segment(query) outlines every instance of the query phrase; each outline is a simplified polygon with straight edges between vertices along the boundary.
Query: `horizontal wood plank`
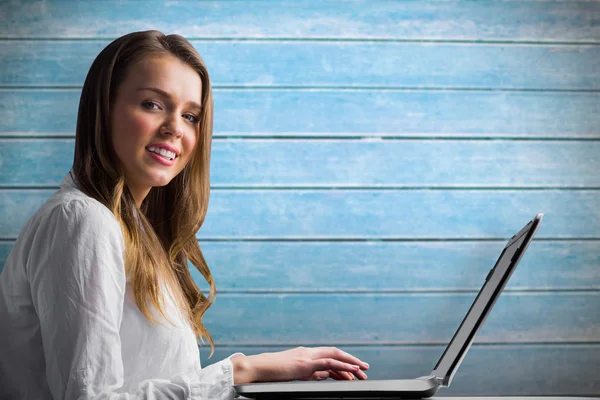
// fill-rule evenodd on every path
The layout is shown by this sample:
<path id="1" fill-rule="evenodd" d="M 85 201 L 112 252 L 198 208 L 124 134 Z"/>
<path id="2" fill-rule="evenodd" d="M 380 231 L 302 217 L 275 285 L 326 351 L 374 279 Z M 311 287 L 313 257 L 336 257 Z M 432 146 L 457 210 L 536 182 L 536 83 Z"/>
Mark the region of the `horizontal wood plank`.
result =
<path id="1" fill-rule="evenodd" d="M 321 191 L 250 191 L 215 191 L 204 228 L 199 233 L 199 237 L 268 237 L 351 238 L 355 237 L 372 238 L 466 238 L 510 237 L 538 212 L 544 212 L 547 217 L 539 232 L 539 237 L 566 238 L 597 238 L 600 216 L 595 211 L 600 201 L 600 191 L 572 191 L 550 190 L 545 191 L 491 190 L 455 190 L 362 191 L 342 190 L 325 192 Z"/>
<path id="2" fill-rule="evenodd" d="M 201 242 L 201 247 L 220 291 L 264 290 L 269 291 L 306 291 L 371 290 L 382 291 L 479 290 L 489 269 L 493 267 L 505 243 L 506 242 L 427 242 L 405 243 L 384 242 L 362 243 L 298 242 L 293 243 L 247 242 L 220 243 L 216 242 Z M 534 241 L 508 283 L 506 290 L 600 289 L 600 241 Z M 199 285 L 206 287 L 204 279 L 194 266 L 190 265 L 192 274 Z"/>
<path id="3" fill-rule="evenodd" d="M 424 186 L 439 187 L 457 186 L 488 187 L 600 187 L 600 141 L 589 142 L 499 141 L 465 141 L 455 140 L 433 141 L 405 140 L 399 141 L 341 140 L 228 140 L 216 139 L 212 145 L 211 184 L 215 187 L 281 186 L 286 187 L 420 187 Z M 74 139 L 0 139 L 0 187 L 37 187 L 42 186 L 57 187 L 72 166 L 74 146 Z"/>
<path id="4" fill-rule="evenodd" d="M 288 136 L 303 135 L 326 136 L 476 136 L 512 135 L 527 137 L 600 137 L 600 94 L 592 92 L 527 92 L 394 90 L 290 89 L 273 90 L 267 89 L 216 89 L 215 94 L 215 134 L 223 136 L 245 135 L 250 136 Z M 77 89 L 0 89 L 0 136 L 13 135 L 74 136 L 80 93 Z"/>
<path id="5" fill-rule="evenodd" d="M 250 291 L 283 292 L 314 291 L 479 291 L 488 271 L 494 264 L 506 241 L 480 242 L 293 242 L 199 242 L 220 292 Z M 506 287 L 505 291 L 522 290 L 581 290 L 600 289 L 600 241 L 546 241 L 534 240 Z M 0 271 L 14 245 L 14 241 L 0 242 Z M 207 283 L 194 266 L 190 264 L 190 270 L 195 281 L 203 290 L 208 291 Z"/>
<path id="6" fill-rule="evenodd" d="M 16 5 L 11 2 L 0 3 L 0 36 L 7 38 L 113 38 L 136 30 L 159 29 L 166 33 L 175 32 L 190 38 L 314 38 L 373 39 L 480 40 L 597 42 L 600 35 L 600 27 L 595 23 L 600 17 L 600 7 L 597 2 L 575 1 L 542 2 L 534 1 L 506 2 L 405 2 L 369 1 L 368 5 L 362 1 L 296 1 L 292 3 L 267 1 L 233 1 L 171 2 L 166 4 L 158 0 L 144 2 L 130 1 L 104 0 L 69 2 L 56 0 L 52 1 L 30 1 Z"/>
<path id="7" fill-rule="evenodd" d="M 220 343 L 229 345 L 296 344 L 309 343 L 316 340 L 323 344 L 372 344 L 395 343 L 402 344 L 445 343 L 450 340 L 478 293 L 351 293 L 271 294 L 227 293 L 218 295 L 215 303 L 207 312 L 203 319 L 213 338 Z M 505 292 L 499 298 L 476 339 L 480 343 L 508 342 L 513 343 L 570 342 L 600 341 L 600 291 L 571 293 L 561 292 L 535 293 Z"/>
<path id="8" fill-rule="evenodd" d="M 600 46 L 562 45 L 530 45 L 441 43 L 337 42 L 272 42 L 250 41 L 235 42 L 191 41 L 208 65 L 213 86 L 291 87 L 386 87 L 449 88 L 539 89 L 584 90 L 600 89 Z M 86 75 L 94 59 L 110 41 L 0 41 L 0 86 L 82 86 Z M 290 70 L 291 65 L 299 66 Z"/>
<path id="9" fill-rule="evenodd" d="M 442 388 L 438 391 L 437 396 L 584 396 L 600 396 L 600 382 L 597 378 L 597 364 L 600 357 L 600 344 L 582 345 L 507 345 L 497 346 L 479 345 L 475 342 L 461 364 L 450 386 Z M 371 367 L 366 371 L 370 380 L 385 379 L 410 379 L 429 375 L 444 350 L 444 346 L 417 346 L 413 347 L 397 346 L 340 346 L 341 349 L 369 363 Z M 229 356 L 235 352 L 241 352 L 248 355 L 287 350 L 287 346 L 245 347 L 241 345 L 226 347 L 217 344 L 214 355 L 209 359 L 210 347 L 207 343 L 201 350 L 201 362 L 203 367 L 215 363 Z"/>
<path id="10" fill-rule="evenodd" d="M 198 233 L 198 238 L 235 238 L 344 239 L 368 238 L 377 239 L 487 239 L 508 238 L 520 229 L 540 211 L 546 215 L 536 237 L 561 239 L 572 238 L 584 238 L 597 239 L 600 216 L 596 211 L 600 202 L 600 191 L 594 190 L 394 190 L 340 190 L 331 191 L 313 190 L 212 190 L 209 209 L 205 223 Z M 53 194 L 54 190 L 1 189 L 0 202 L 4 207 L 4 217 L 0 222 L 0 239 L 13 239 L 30 216 Z"/>

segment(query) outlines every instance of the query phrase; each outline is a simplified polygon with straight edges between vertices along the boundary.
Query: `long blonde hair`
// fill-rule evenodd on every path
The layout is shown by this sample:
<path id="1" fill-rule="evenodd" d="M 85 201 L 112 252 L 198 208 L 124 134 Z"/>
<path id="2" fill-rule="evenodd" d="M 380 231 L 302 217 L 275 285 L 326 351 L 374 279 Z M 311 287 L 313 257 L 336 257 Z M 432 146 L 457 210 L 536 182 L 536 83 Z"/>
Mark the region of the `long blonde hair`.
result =
<path id="1" fill-rule="evenodd" d="M 195 235 L 204 221 L 207 211 L 210 191 L 209 170 L 213 121 L 213 99 L 209 76 L 204 61 L 191 44 L 179 34 L 165 35 L 161 31 L 151 30 L 127 34 L 115 40 L 100 52 L 91 66 L 82 89 L 77 121 L 73 172 L 78 185 L 83 192 L 99 201 L 112 211 L 122 228 L 125 245 L 126 272 L 131 284 L 136 304 L 149 321 L 156 323 L 148 304 L 149 300 L 165 319 L 161 281 L 163 277 L 173 292 L 183 315 L 187 317 L 197 337 L 207 338 L 211 345 L 211 357 L 214 352 L 214 341 L 202 322 L 203 315 L 216 299 L 216 287 Z M 202 95 L 197 147 L 186 167 L 166 186 L 152 188 L 139 209 L 125 183 L 124 174 L 112 145 L 110 117 L 117 89 L 123 81 L 130 66 L 145 57 L 166 55 L 174 56 L 196 70 L 202 81 Z M 193 281 L 187 264 L 188 260 L 198 269 L 211 287 L 208 299 Z"/>

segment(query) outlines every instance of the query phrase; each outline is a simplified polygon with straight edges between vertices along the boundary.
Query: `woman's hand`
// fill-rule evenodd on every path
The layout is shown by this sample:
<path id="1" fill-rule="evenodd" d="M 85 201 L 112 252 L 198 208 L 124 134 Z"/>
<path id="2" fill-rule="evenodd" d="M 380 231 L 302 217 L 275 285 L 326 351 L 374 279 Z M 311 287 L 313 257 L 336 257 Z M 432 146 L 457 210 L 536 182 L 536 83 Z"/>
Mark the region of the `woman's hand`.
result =
<path id="1" fill-rule="evenodd" d="M 368 364 L 349 354 L 335 347 L 322 347 L 312 348 L 298 347 L 290 350 L 272 353 L 265 353 L 249 356 L 237 355 L 231 358 L 234 368 L 234 376 L 235 384 L 254 382 L 288 381 L 297 380 L 322 380 L 330 377 L 337 380 L 352 380 L 355 376 L 359 379 L 367 379 L 367 375 L 362 371 L 369 368 Z"/>

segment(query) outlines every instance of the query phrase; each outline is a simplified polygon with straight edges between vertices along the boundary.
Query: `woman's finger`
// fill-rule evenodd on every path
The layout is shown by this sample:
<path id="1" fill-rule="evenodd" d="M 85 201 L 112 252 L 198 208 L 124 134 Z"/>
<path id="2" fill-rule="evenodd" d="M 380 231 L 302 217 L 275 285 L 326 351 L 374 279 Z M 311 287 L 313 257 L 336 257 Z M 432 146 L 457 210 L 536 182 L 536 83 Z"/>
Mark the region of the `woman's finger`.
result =
<path id="1" fill-rule="evenodd" d="M 313 360 L 313 370 L 334 370 L 338 372 L 341 371 L 347 371 L 353 373 L 361 369 L 356 365 L 351 364 L 339 361 L 335 359 L 327 358 L 321 359 Z"/>
<path id="2" fill-rule="evenodd" d="M 367 376 L 363 371 L 359 370 L 353 373 L 345 371 L 336 371 L 330 370 L 330 377 L 333 377 L 333 374 L 337 374 L 342 380 L 352 380 L 356 379 L 365 380 L 369 378 Z"/>
<path id="3" fill-rule="evenodd" d="M 319 347 L 315 349 L 317 358 L 332 358 L 344 362 L 351 364 L 357 365 L 363 369 L 369 369 L 369 364 L 350 354 L 338 348 L 334 347 Z"/>
<path id="4" fill-rule="evenodd" d="M 355 378 L 353 374 L 352 373 L 343 371 L 342 373 L 344 374 L 347 380 L 354 380 Z"/>
<path id="5" fill-rule="evenodd" d="M 330 374 L 330 372 L 328 371 L 317 371 L 315 372 L 314 372 L 311 378 L 314 380 L 323 380 L 329 378 Z"/>
<path id="6" fill-rule="evenodd" d="M 364 380 L 368 379 L 368 376 L 362 370 L 358 370 L 355 374 L 359 380 L 360 379 Z"/>
<path id="7" fill-rule="evenodd" d="M 329 374 L 331 378 L 338 380 L 353 380 L 354 376 L 348 372 L 344 371 L 339 371 L 339 372 L 331 370 L 329 370 Z"/>
<path id="8" fill-rule="evenodd" d="M 345 378 L 342 375 L 332 370 L 329 370 L 329 377 L 336 380 L 342 380 Z"/>

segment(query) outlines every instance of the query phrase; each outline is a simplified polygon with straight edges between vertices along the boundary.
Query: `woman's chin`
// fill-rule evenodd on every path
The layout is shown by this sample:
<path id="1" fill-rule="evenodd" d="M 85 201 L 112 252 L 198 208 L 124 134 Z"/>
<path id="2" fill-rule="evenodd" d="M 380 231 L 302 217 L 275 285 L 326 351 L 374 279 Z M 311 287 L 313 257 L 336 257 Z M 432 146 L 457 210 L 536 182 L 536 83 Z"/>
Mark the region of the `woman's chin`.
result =
<path id="1" fill-rule="evenodd" d="M 151 187 L 162 187 L 168 185 L 174 177 L 169 174 L 170 175 L 162 174 L 150 174 L 150 178 L 148 181 Z"/>
<path id="2" fill-rule="evenodd" d="M 154 187 L 163 187 L 169 184 L 172 179 L 168 179 L 164 180 L 155 180 L 152 184 L 151 186 Z"/>

